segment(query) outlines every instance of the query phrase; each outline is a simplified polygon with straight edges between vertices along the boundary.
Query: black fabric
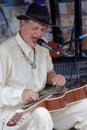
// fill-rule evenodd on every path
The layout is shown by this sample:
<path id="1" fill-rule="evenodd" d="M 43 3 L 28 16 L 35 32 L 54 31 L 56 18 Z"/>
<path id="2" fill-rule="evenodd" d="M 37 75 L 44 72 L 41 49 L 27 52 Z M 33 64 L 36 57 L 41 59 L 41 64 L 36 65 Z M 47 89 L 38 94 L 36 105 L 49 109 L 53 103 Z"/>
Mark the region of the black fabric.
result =
<path id="1" fill-rule="evenodd" d="M 77 129 L 73 127 L 68 130 L 77 130 Z"/>
<path id="2" fill-rule="evenodd" d="M 68 130 L 78 130 L 73 127 Z M 53 130 L 58 130 L 54 128 L 53 128 Z"/>

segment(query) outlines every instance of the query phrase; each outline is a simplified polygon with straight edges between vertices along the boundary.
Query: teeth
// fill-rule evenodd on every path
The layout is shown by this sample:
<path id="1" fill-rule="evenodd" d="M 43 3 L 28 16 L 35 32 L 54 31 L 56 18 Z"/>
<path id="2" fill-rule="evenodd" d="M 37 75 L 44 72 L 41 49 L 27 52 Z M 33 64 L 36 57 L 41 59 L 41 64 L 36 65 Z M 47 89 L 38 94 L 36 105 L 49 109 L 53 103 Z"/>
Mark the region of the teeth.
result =
<path id="1" fill-rule="evenodd" d="M 32 38 L 34 42 L 37 42 L 38 39 L 34 37 Z"/>

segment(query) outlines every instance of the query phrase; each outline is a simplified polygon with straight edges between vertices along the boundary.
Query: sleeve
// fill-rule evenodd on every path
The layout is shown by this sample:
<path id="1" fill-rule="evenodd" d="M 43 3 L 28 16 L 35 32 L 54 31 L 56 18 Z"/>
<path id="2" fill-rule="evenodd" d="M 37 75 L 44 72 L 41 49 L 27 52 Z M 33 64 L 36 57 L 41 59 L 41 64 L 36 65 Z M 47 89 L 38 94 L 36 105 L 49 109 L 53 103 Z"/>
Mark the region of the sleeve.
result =
<path id="1" fill-rule="evenodd" d="M 21 97 L 23 91 L 24 90 L 20 88 L 19 90 L 18 86 L 15 87 L 7 85 L 9 84 L 9 82 L 8 78 L 11 74 L 11 72 L 12 66 L 11 61 L 8 55 L 9 54 L 4 54 L 0 49 L 0 106 L 3 107 L 1 106 L 12 105 L 10 106 L 16 105 L 21 102 L 22 102 L 22 98 Z"/>

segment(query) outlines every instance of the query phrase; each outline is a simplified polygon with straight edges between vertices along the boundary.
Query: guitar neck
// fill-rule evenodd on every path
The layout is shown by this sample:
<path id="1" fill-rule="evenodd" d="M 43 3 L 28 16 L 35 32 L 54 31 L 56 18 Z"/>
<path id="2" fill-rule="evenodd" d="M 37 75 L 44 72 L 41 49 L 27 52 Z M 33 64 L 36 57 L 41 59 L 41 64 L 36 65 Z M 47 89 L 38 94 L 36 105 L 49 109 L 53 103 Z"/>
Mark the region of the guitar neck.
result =
<path id="1" fill-rule="evenodd" d="M 47 95 L 41 95 L 38 101 L 31 101 L 30 103 L 23 106 L 20 108 L 22 109 L 24 113 L 28 110 L 30 111 L 34 111 L 33 110 L 32 108 L 37 105 L 44 100 L 49 98 L 53 95 L 45 94 Z"/>
<path id="2" fill-rule="evenodd" d="M 47 96 L 49 95 L 43 95 L 41 96 L 40 97 L 39 101 L 34 101 L 36 102 L 33 101 L 30 103 L 26 105 L 21 107 L 21 108 L 17 110 L 14 116 L 7 122 L 7 126 L 12 127 L 12 126 L 16 126 L 18 123 L 19 122 L 20 122 L 22 118 L 25 113 L 30 112 L 37 108 L 37 107 L 41 106 L 45 107 L 44 104 L 45 106 L 45 102 L 43 105 L 43 101 L 48 98 L 52 96 L 52 95 Z"/>
<path id="3" fill-rule="evenodd" d="M 40 97 L 38 101 L 34 101 L 28 102 L 30 103 L 25 105 L 21 108 L 26 111 L 26 110 L 31 108 L 35 105 L 38 104 L 44 100 L 49 98 L 53 95 L 58 94 L 56 95 L 60 95 L 60 93 L 65 87 L 64 86 L 58 87 L 57 86 L 55 87 L 52 86 L 52 87 L 47 88 L 43 90 L 39 93 Z M 49 90 L 49 88 L 50 88 L 50 89 Z"/>

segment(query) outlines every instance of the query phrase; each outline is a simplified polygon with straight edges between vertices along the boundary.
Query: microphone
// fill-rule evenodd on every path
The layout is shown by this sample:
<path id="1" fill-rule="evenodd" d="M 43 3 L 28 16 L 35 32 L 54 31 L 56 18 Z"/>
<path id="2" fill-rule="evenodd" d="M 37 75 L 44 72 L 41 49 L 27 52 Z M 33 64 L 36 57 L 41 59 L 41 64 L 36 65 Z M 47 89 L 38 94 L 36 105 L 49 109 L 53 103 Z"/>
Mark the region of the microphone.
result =
<path id="1" fill-rule="evenodd" d="M 59 52 L 57 51 L 58 50 L 50 46 L 42 39 L 38 39 L 37 43 L 41 46 L 42 46 L 54 52 L 55 53 L 59 54 Z"/>
<path id="2" fill-rule="evenodd" d="M 79 39 L 83 39 L 83 38 L 87 37 L 87 34 L 85 34 L 80 36 L 79 35 Z"/>

